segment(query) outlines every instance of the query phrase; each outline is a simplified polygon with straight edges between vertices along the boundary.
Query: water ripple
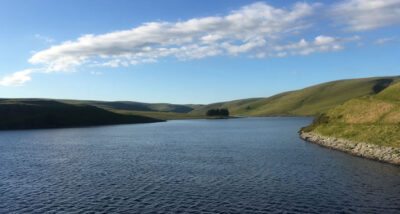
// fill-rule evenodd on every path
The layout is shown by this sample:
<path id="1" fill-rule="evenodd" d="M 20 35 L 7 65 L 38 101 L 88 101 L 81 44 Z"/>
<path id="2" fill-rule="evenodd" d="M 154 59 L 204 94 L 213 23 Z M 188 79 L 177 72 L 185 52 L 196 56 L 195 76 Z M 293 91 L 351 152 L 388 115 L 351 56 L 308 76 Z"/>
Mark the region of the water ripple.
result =
<path id="1" fill-rule="evenodd" d="M 203 213 L 400 213 L 400 168 L 385 164 L 359 158 L 304 142 L 298 138 L 296 131 L 300 127 L 310 122 L 311 118 L 253 118 L 229 120 L 188 120 L 154 124 L 111 126 L 92 128 L 21 131 L 0 131 L 0 213 Z"/>

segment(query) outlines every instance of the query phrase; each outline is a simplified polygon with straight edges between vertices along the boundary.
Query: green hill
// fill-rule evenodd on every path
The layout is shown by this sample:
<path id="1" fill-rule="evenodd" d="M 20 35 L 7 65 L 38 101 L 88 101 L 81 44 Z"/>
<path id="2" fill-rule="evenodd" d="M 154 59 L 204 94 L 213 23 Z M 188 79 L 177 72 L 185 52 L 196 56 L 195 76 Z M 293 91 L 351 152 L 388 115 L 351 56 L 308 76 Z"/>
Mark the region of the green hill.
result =
<path id="1" fill-rule="evenodd" d="M 173 119 L 207 118 L 206 112 L 211 109 L 227 108 L 232 116 L 312 116 L 319 115 L 338 105 L 342 104 L 354 98 L 369 96 L 379 93 L 377 98 L 396 101 L 400 88 L 393 85 L 400 80 L 400 76 L 395 77 L 381 77 L 341 80 L 324 83 L 299 90 L 281 93 L 267 98 L 253 98 L 223 102 L 206 105 L 180 105 L 164 103 L 145 103 L 125 101 L 117 101 L 113 102 L 101 101 L 73 100 L 29 99 L 0 99 L 1 129 L 40 127 L 59 127 L 125 123 L 146 122 Z M 384 89 L 391 85 L 392 92 Z M 64 114 L 65 111 L 70 115 Z"/>
<path id="2" fill-rule="evenodd" d="M 247 98 L 249 99 L 233 100 L 235 101 L 222 102 L 199 106 L 190 112 L 189 113 L 189 114 L 198 115 L 206 115 L 206 112 L 211 109 L 224 108 L 228 109 L 231 111 L 232 109 L 236 109 L 242 106 L 244 106 L 250 103 L 256 102 L 257 101 L 262 99 L 264 98 Z"/>
<path id="3" fill-rule="evenodd" d="M 325 114 L 315 119 L 312 125 L 311 125 L 302 129 L 305 131 L 311 131 L 321 135 L 326 136 L 346 139 L 358 142 L 363 142 L 387 146 L 400 147 L 400 82 L 397 82 L 376 95 L 352 99 L 343 104 L 336 107 L 330 110 Z"/>
<path id="4" fill-rule="evenodd" d="M 89 126 L 99 125 L 122 124 L 158 122 L 163 121 L 161 120 L 143 116 L 125 115 L 112 112 L 94 106 L 86 105 L 78 105 L 68 104 L 52 100 L 22 99 L 2 99 L 0 102 L 0 129 L 25 129 L 48 128 L 70 127 Z"/>
<path id="5" fill-rule="evenodd" d="M 102 108 L 118 110 L 124 110 L 141 111 L 162 112 L 185 113 L 192 111 L 200 105 L 183 105 L 163 103 L 146 103 L 127 101 L 116 101 L 112 102 L 102 101 L 95 101 L 73 100 L 60 100 L 63 102 L 73 104 L 83 104 L 96 106 Z"/>
<path id="6" fill-rule="evenodd" d="M 228 108 L 232 115 L 237 116 L 305 116 L 318 115 L 326 111 L 331 108 L 341 104 L 353 98 L 369 95 L 373 95 L 378 93 L 393 83 L 400 80 L 400 76 L 395 77 L 380 77 L 357 79 L 340 80 L 324 83 L 299 90 L 286 92 L 266 98 L 260 98 L 240 100 L 218 103 L 202 106 L 190 112 L 190 114 L 205 114 L 206 111 L 213 108 Z"/>
<path id="7" fill-rule="evenodd" d="M 393 84 L 388 88 L 379 93 L 376 97 L 379 99 L 383 100 L 392 101 L 400 101 L 400 84 Z"/>

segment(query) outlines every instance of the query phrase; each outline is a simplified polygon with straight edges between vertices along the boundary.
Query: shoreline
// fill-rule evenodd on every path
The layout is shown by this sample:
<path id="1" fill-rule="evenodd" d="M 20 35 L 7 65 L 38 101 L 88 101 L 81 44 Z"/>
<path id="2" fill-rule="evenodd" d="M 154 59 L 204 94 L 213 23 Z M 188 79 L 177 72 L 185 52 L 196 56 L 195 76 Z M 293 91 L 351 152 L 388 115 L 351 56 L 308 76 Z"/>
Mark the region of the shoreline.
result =
<path id="1" fill-rule="evenodd" d="M 310 132 L 305 132 L 299 131 L 300 138 L 308 142 L 314 143 L 328 148 L 338 150 L 356 156 L 378 161 L 388 163 L 395 165 L 400 166 L 400 148 L 390 147 L 364 143 L 358 142 L 354 142 L 342 139 L 331 137 L 327 137 L 323 136 Z"/>
<path id="2" fill-rule="evenodd" d="M 48 129 L 49 130 L 62 129 L 66 129 L 85 128 L 91 128 L 107 126 L 127 125 L 143 124 L 158 123 L 165 122 L 168 120 L 158 120 L 156 121 L 137 122 L 121 123 L 111 123 L 99 124 L 87 125 L 83 125 L 63 126 L 53 126 L 43 127 L 23 128 L 9 128 L 5 129 L 0 128 L 0 132 L 3 131 L 20 131 L 39 130 L 44 130 Z"/>

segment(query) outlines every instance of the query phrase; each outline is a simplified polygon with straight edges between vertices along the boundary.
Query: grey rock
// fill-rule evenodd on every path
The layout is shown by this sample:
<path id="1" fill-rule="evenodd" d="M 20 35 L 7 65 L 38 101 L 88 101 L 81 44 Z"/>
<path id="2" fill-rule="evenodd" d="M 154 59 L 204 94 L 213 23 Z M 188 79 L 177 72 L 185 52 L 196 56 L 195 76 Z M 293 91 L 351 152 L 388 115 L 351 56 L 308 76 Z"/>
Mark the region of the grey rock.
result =
<path id="1" fill-rule="evenodd" d="M 400 165 L 400 153 L 397 151 L 400 151 L 400 148 L 396 148 L 392 147 L 375 145 L 359 142 L 353 142 L 346 140 L 336 138 L 320 136 L 320 135 L 310 132 L 300 132 L 300 137 L 305 140 L 314 143 L 333 149 L 339 150 L 353 155 L 366 158 L 380 161 L 397 165 Z"/>

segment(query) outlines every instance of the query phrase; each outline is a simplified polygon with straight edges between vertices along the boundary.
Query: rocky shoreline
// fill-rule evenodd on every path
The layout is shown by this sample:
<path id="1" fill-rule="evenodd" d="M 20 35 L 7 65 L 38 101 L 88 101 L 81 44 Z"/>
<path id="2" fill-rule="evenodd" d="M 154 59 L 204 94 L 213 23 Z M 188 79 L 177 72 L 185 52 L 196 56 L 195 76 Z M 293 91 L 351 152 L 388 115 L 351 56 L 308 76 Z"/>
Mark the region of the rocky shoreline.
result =
<path id="1" fill-rule="evenodd" d="M 300 137 L 305 140 L 309 142 L 315 143 L 325 147 L 338 150 L 357 156 L 379 161 L 388 163 L 400 166 L 400 148 L 389 147 L 357 142 L 348 141 L 348 140 L 339 139 L 331 137 L 327 137 L 321 136 L 311 132 L 300 132 Z"/>

